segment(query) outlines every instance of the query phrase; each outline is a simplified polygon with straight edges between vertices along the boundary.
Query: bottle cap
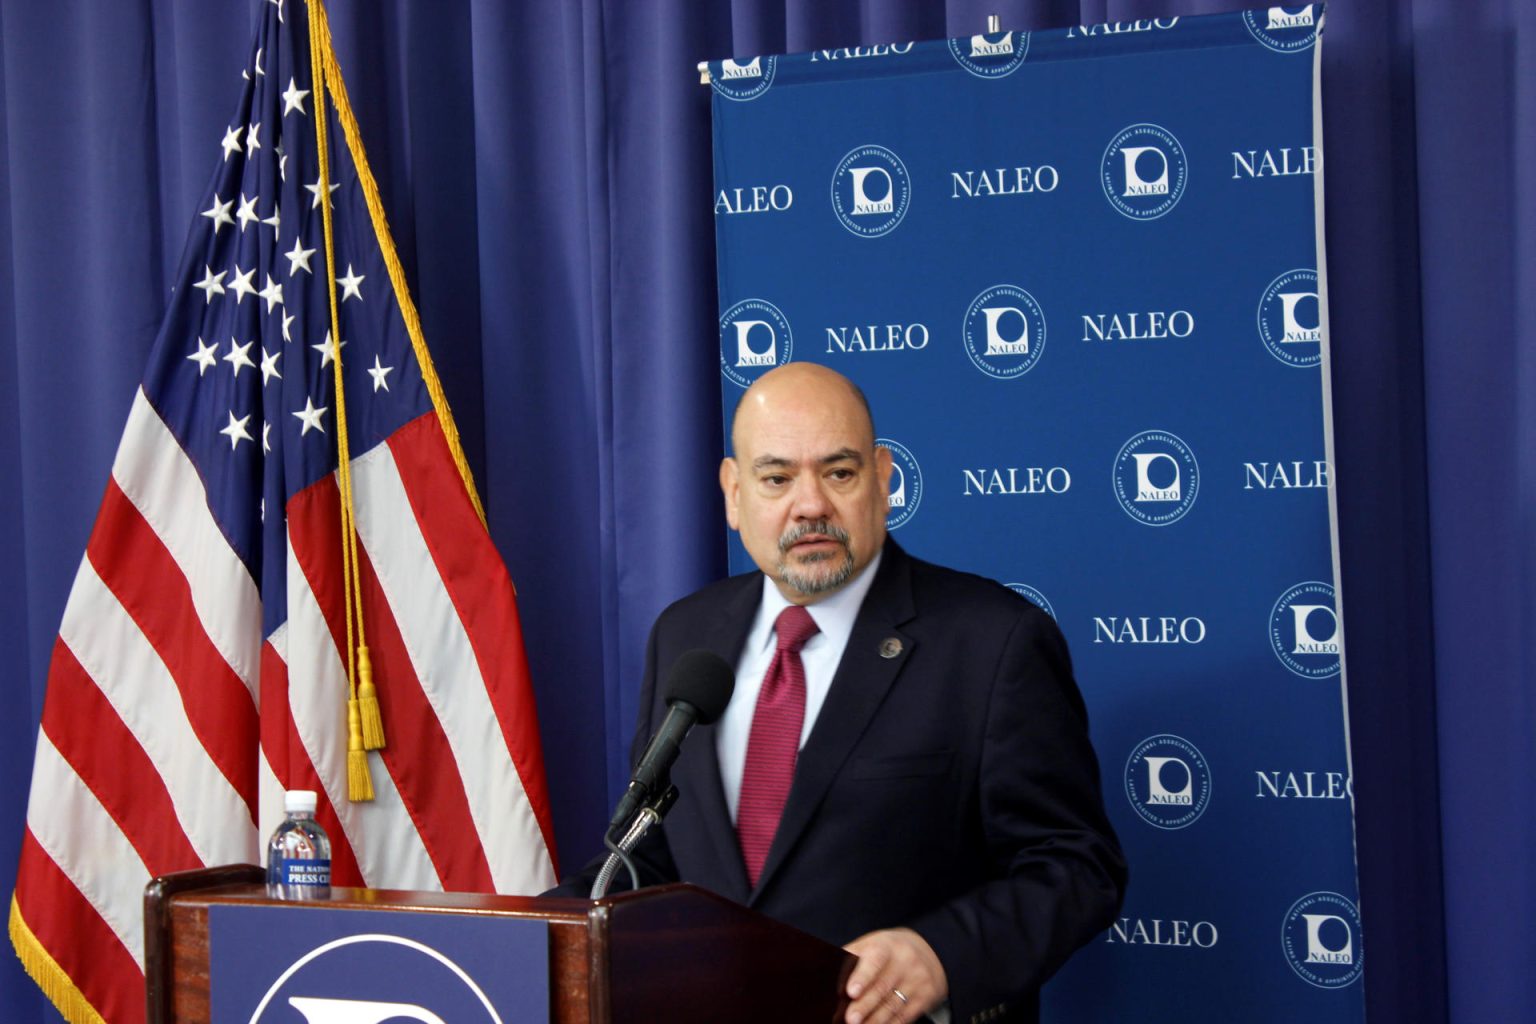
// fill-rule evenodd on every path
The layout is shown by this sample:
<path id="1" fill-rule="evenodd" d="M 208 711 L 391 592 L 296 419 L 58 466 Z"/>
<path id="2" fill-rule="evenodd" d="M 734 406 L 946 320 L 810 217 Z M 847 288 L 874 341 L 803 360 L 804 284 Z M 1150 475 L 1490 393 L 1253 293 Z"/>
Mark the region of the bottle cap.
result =
<path id="1" fill-rule="evenodd" d="M 314 813 L 317 807 L 317 792 L 310 790 L 292 790 L 285 792 L 284 803 L 285 813 Z"/>

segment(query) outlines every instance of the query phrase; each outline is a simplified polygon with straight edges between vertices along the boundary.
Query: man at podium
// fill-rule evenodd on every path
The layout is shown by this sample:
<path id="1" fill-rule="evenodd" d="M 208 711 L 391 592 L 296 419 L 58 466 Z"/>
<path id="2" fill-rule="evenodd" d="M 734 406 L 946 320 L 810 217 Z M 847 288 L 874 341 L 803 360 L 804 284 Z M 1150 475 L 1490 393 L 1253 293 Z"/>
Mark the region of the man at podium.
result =
<path id="1" fill-rule="evenodd" d="M 1119 910 L 1127 865 L 1103 809 L 1096 761 L 1064 640 L 1050 616 L 995 582 L 914 559 L 885 534 L 892 455 L 877 444 L 865 398 L 849 380 L 815 363 L 790 363 L 762 375 L 740 401 L 720 477 L 727 517 L 761 572 L 726 579 L 679 601 L 663 612 L 651 632 L 634 752 L 637 759 L 668 710 L 661 680 L 683 652 L 708 648 L 736 667 L 735 691 L 718 723 L 698 728 L 670 772 L 680 794 L 664 825 L 651 831 L 635 852 L 643 884 L 690 881 L 850 950 L 861 958 L 848 983 L 848 1024 L 912 1020 L 1036 1021 L 1039 988 L 1075 950 L 1107 927 Z M 585 896 L 591 873 L 561 888 Z"/>

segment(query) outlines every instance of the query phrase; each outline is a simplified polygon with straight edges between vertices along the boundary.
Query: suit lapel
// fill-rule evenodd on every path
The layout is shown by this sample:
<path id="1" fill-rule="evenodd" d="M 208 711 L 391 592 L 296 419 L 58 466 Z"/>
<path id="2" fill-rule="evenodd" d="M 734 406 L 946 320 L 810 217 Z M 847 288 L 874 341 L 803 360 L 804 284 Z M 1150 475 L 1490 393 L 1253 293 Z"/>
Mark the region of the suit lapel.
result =
<path id="1" fill-rule="evenodd" d="M 679 759 L 673 770 L 673 780 L 680 790 L 688 792 L 697 803 L 713 862 L 721 868 L 720 892 L 740 902 L 747 901 L 749 887 L 738 841 L 724 795 L 716 746 L 717 725 L 696 726 L 686 750 L 689 755 Z M 738 663 L 743 645 L 761 599 L 762 577 L 753 573 L 720 607 L 719 613 L 699 637 L 700 645 L 714 652 L 734 667 Z"/>
<path id="2" fill-rule="evenodd" d="M 791 791 L 751 903 L 755 902 L 794 847 L 859 738 L 863 734 L 913 650 L 914 641 L 897 628 L 915 615 L 910 586 L 909 558 L 893 541 L 887 541 L 879 571 L 859 612 L 840 663 L 811 734 L 798 757 Z M 888 657 L 890 638 L 899 641 L 899 653 Z"/>

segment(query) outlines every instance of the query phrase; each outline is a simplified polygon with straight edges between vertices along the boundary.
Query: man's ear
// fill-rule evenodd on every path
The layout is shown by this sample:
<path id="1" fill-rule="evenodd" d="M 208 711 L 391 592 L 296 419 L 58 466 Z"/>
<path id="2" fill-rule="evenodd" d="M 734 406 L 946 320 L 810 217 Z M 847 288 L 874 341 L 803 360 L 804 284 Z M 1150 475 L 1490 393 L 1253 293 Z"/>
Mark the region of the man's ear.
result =
<path id="1" fill-rule="evenodd" d="M 874 457 L 876 478 L 879 483 L 879 491 L 883 494 L 888 494 L 890 489 L 890 480 L 893 470 L 893 457 L 890 449 L 877 443 L 874 447 Z"/>
<path id="2" fill-rule="evenodd" d="M 726 520 L 733 530 L 739 530 L 739 494 L 740 484 L 738 467 L 735 458 L 727 457 L 721 461 L 719 473 L 720 484 L 724 499 Z"/>

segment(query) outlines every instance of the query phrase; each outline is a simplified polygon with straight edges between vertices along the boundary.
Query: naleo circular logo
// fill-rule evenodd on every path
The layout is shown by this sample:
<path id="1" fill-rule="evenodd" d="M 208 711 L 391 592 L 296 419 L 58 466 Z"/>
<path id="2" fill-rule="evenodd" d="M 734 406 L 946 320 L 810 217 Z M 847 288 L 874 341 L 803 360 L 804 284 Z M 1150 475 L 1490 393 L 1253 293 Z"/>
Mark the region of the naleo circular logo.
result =
<path id="1" fill-rule="evenodd" d="M 1112 474 L 1112 484 L 1115 497 L 1126 514 L 1145 525 L 1164 526 L 1183 518 L 1193 506 L 1199 490 L 1200 476 L 1198 464 L 1190 447 L 1176 435 L 1162 430 L 1148 430 L 1135 435 L 1122 446 L 1115 458 Z"/>
<path id="2" fill-rule="evenodd" d="M 919 464 L 909 449 L 898 442 L 887 438 L 877 438 L 875 444 L 889 450 L 892 455 L 892 470 L 888 500 L 887 530 L 895 530 L 904 525 L 916 514 L 923 495 L 923 479 Z"/>
<path id="3" fill-rule="evenodd" d="M 720 359 L 722 372 L 728 380 L 746 389 L 765 372 L 790 361 L 792 353 L 792 334 L 787 318 L 775 305 L 765 299 L 753 298 L 734 303 L 722 316 L 720 322 Z"/>
<path id="4" fill-rule="evenodd" d="M 1319 988 L 1336 989 L 1348 986 L 1359 978 L 1363 970 L 1363 953 L 1359 912 L 1354 902 L 1338 893 L 1323 891 L 1308 894 L 1295 902 L 1287 912 L 1282 928 L 1282 948 L 1287 961 L 1295 973 L 1306 982 Z"/>
<path id="5" fill-rule="evenodd" d="M 1308 49 L 1316 42 L 1318 22 L 1314 4 L 1290 7 L 1276 6 L 1243 11 L 1242 15 L 1245 26 L 1252 37 L 1270 50 L 1281 53 L 1297 53 Z"/>
<path id="6" fill-rule="evenodd" d="M 948 39 L 948 44 L 952 57 L 972 76 L 989 79 L 1001 78 L 1011 74 L 1023 63 L 1029 47 L 1030 35 L 1022 30 Z"/>
<path id="7" fill-rule="evenodd" d="M 910 205 L 912 194 L 911 180 L 905 165 L 893 151 L 877 145 L 863 145 L 852 150 L 840 160 L 834 172 L 831 187 L 831 202 L 838 219 L 847 230 L 860 237 L 871 238 L 887 234 L 900 224 Z"/>
<path id="8" fill-rule="evenodd" d="M 1037 300 L 1026 289 L 1010 284 L 998 284 L 985 289 L 973 299 L 967 309 L 962 326 L 962 335 L 968 357 L 976 368 L 988 376 L 1005 380 L 1019 377 L 1030 371 L 1040 360 L 1046 342 L 1047 328 L 1044 312 Z"/>
<path id="9" fill-rule="evenodd" d="M 1175 830 L 1187 827 L 1203 814 L 1209 803 L 1211 792 L 1211 773 L 1201 752 L 1188 740 L 1172 734 L 1158 734 L 1141 741 L 1132 751 L 1126 762 L 1124 773 L 1125 792 L 1132 808 L 1146 822 L 1160 829 Z"/>
<path id="10" fill-rule="evenodd" d="M 1334 588 L 1323 581 L 1307 581 L 1291 587 L 1277 601 L 1270 614 L 1269 631 L 1273 651 L 1284 666 L 1297 675 L 1313 679 L 1330 678 L 1340 672 L 1342 641 Z"/>
<path id="11" fill-rule="evenodd" d="M 1188 160 L 1178 139 L 1167 129 L 1155 124 L 1141 123 L 1127 126 L 1111 140 L 1101 160 L 1101 181 L 1106 198 L 1117 211 L 1130 219 L 1149 220 L 1161 217 L 1177 205 L 1185 190 L 1188 179 Z"/>
<path id="12" fill-rule="evenodd" d="M 1056 615 L 1052 606 L 1042 592 L 1030 585 L 1021 583 L 1006 583 L 1006 587 L 1028 600 L 1047 613 L 1054 619 Z"/>
<path id="13" fill-rule="evenodd" d="M 1321 363 L 1322 322 L 1318 275 L 1312 269 L 1294 269 L 1281 274 L 1268 285 L 1260 299 L 1257 314 L 1257 326 L 1260 337 L 1270 354 L 1286 365 L 1299 368 L 1315 367 Z"/>
<path id="14" fill-rule="evenodd" d="M 733 101 L 745 101 L 758 98 L 771 87 L 776 73 L 777 56 L 758 56 L 745 61 L 730 59 L 722 60 L 711 74 L 710 83 L 716 94 Z"/>

